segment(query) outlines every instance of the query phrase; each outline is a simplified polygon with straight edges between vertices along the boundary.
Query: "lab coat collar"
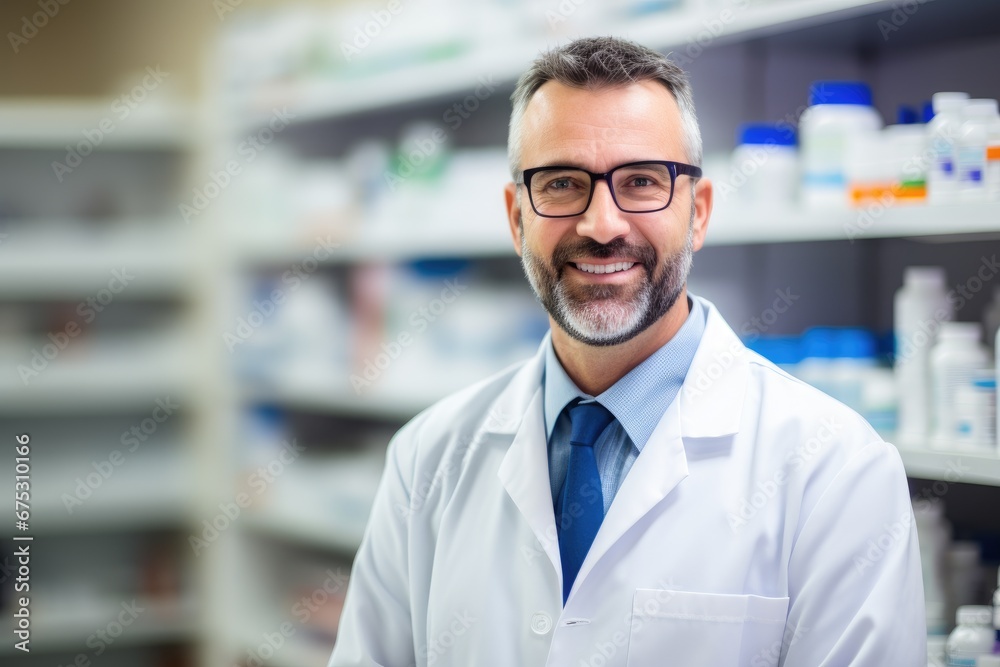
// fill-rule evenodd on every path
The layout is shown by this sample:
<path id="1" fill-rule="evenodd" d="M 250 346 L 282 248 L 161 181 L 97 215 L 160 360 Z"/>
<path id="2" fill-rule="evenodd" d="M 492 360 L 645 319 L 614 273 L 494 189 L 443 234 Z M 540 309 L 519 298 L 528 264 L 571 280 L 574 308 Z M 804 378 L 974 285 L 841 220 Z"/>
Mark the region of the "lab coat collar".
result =
<path id="1" fill-rule="evenodd" d="M 748 351 L 734 331 L 729 326 L 712 303 L 699 297 L 693 297 L 700 300 L 708 314 L 704 333 L 679 394 L 680 406 L 681 433 L 684 438 L 708 438 L 732 435 L 738 432 L 750 373 Z"/>
<path id="2" fill-rule="evenodd" d="M 746 348 L 710 302 L 701 298 L 701 303 L 708 313 L 705 330 L 681 390 L 669 407 L 650 438 L 650 447 L 645 448 L 615 498 L 576 579 L 574 591 L 600 559 L 629 528 L 669 494 L 689 474 L 684 446 L 697 444 L 686 440 L 727 436 L 738 432 L 749 373 Z M 549 337 L 548 333 L 535 356 L 522 366 L 494 402 L 484 428 L 490 432 L 514 437 L 497 473 L 506 491 L 525 518 L 560 579 L 562 575 L 548 469 L 541 380 Z"/>
<path id="3" fill-rule="evenodd" d="M 748 350 L 711 302 L 693 295 L 707 312 L 707 322 L 699 345 L 678 396 L 681 403 L 681 433 L 683 437 L 701 438 L 731 435 L 738 432 L 749 373 Z M 529 405 L 535 400 L 535 393 L 541 393 L 546 350 L 550 343 L 551 333 L 547 332 L 535 355 L 517 371 L 511 381 L 494 402 L 485 429 L 490 433 L 512 435 L 518 432 Z M 544 415 L 541 435 L 544 439 Z"/>

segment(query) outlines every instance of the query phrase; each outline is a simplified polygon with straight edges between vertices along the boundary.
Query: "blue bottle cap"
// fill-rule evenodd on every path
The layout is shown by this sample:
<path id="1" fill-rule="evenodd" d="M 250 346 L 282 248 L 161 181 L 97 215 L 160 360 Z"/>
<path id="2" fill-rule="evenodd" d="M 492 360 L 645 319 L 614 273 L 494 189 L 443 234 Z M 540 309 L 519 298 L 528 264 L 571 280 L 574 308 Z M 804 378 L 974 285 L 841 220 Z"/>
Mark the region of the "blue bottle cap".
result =
<path id="1" fill-rule="evenodd" d="M 897 124 L 903 125 L 916 124 L 917 122 L 917 111 L 912 107 L 905 105 L 900 105 L 898 109 L 897 118 Z"/>
<path id="2" fill-rule="evenodd" d="M 836 357 L 836 330 L 831 327 L 814 327 L 807 330 L 802 337 L 802 358 L 818 358 L 831 359 Z"/>
<path id="3" fill-rule="evenodd" d="M 922 112 L 922 119 L 925 124 L 930 122 L 934 118 L 934 114 L 933 105 L 932 101 L 928 100 L 923 103 Z"/>
<path id="4" fill-rule="evenodd" d="M 870 359 L 876 357 L 876 339 L 873 333 L 865 328 L 851 328 L 839 329 L 837 336 L 837 356 L 841 358 L 860 359 Z"/>
<path id="5" fill-rule="evenodd" d="M 816 81 L 810 87 L 810 105 L 831 104 L 872 106 L 872 95 L 869 86 L 863 82 L 849 81 Z"/>
<path id="6" fill-rule="evenodd" d="M 795 146 L 796 138 L 794 130 L 790 127 L 759 123 L 746 123 L 741 126 L 737 133 L 737 143 L 743 145 L 758 145 L 771 144 L 783 146 Z"/>

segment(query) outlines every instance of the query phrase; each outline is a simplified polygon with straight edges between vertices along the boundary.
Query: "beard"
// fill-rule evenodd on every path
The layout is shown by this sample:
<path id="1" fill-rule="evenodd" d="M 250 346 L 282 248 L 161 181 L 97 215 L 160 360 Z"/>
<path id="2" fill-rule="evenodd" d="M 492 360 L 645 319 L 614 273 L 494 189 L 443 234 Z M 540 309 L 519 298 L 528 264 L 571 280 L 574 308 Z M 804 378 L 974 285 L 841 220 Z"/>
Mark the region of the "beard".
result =
<path id="1" fill-rule="evenodd" d="M 608 244 L 600 244 L 588 238 L 556 246 L 550 263 L 533 253 L 527 248 L 521 222 L 522 266 L 536 296 L 554 321 L 572 338 L 590 346 L 613 346 L 629 341 L 662 318 L 676 302 L 686 284 L 693 257 L 693 213 L 684 244 L 679 251 L 659 261 L 652 246 L 631 244 L 621 237 Z M 634 259 L 646 274 L 646 279 L 634 285 L 584 285 L 568 283 L 563 276 L 567 263 L 579 257 L 590 257 L 602 259 Z"/>

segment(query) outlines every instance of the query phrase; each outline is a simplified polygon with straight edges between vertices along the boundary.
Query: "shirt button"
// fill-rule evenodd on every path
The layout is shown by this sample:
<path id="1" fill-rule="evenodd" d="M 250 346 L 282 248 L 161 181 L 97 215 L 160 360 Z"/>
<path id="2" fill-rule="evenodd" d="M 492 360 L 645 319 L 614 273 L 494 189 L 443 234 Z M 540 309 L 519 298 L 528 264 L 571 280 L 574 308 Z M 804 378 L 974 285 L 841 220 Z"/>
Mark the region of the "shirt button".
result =
<path id="1" fill-rule="evenodd" d="M 539 635 L 543 635 L 548 633 L 552 626 L 552 622 L 550 616 L 543 612 L 537 612 L 532 615 L 530 623 L 533 632 Z"/>

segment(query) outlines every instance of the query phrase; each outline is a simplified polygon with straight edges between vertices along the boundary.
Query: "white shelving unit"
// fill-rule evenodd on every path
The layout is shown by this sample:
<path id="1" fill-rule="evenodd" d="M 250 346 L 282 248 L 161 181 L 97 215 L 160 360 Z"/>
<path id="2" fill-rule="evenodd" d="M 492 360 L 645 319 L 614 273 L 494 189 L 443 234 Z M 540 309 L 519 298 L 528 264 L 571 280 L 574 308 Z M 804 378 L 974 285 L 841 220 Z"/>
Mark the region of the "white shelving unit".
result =
<path id="1" fill-rule="evenodd" d="M 273 106 L 287 104 L 296 110 L 296 123 L 332 119 L 371 110 L 410 104 L 416 101 L 465 92 L 476 87 L 485 73 L 498 81 L 515 80 L 538 53 L 539 45 L 536 41 L 519 41 L 515 38 L 497 49 L 493 43 L 451 60 L 403 67 L 361 80 L 325 82 L 307 82 L 282 88 L 272 96 L 262 96 L 257 104 L 266 111 L 261 115 L 252 111 L 246 126 L 255 127 L 267 120 Z M 744 41 L 856 16 L 870 14 L 893 7 L 889 0 L 785 0 L 781 2 L 741 3 L 740 9 L 713 8 L 707 3 L 688 2 L 677 10 L 600 28 L 607 33 L 629 38 L 665 51 L 688 45 L 693 37 L 708 29 L 710 22 L 723 26 L 722 34 L 718 37 L 709 32 L 712 44 Z"/>
<path id="2" fill-rule="evenodd" d="M 41 577 L 61 559 L 106 542 L 143 546 L 165 534 L 186 550 L 186 533 L 195 527 L 190 459 L 196 446 L 188 436 L 202 415 L 192 396 L 197 383 L 193 326 L 197 289 L 190 277 L 198 256 L 196 234 L 152 209 L 143 217 L 119 215 L 95 221 L 92 196 L 126 198 L 129 206 L 154 205 L 164 194 L 157 178 L 129 183 L 125 195 L 103 170 L 110 163 L 127 172 L 155 167 L 157 175 L 187 170 L 196 135 L 193 109 L 185 104 L 150 100 L 124 113 L 112 99 L 45 98 L 0 100 L 0 156 L 11 173 L 3 177 L 11 184 L 21 177 L 26 193 L 19 205 L 46 207 L 50 195 L 64 210 L 58 218 L 26 207 L 0 224 L 0 304 L 10 312 L 24 313 L 0 334 L 0 421 L 33 434 L 31 532 L 36 537 L 31 573 Z M 79 557 L 60 574 L 74 595 L 46 597 L 40 592 L 32 598 L 32 652 L 55 656 L 93 651 L 86 641 L 135 596 L 145 610 L 108 650 L 150 650 L 167 644 L 195 649 L 206 640 L 195 593 L 188 586 L 175 597 L 144 596 L 142 577 L 117 583 L 135 588 L 126 601 L 89 571 L 100 564 Z M 71 514 L 62 498 L 118 446 L 118 433 L 148 418 L 159 399 L 182 406 L 169 425 L 178 441 L 143 435 L 145 448 L 164 447 L 169 456 L 152 461 L 127 452 L 122 469 L 102 481 Z M 92 146 L 66 183 L 36 166 L 64 158 L 68 147 L 89 141 Z M 72 320 L 78 328 L 65 345 L 41 367 L 32 366 L 32 352 L 52 343 Z M 16 665 L 23 656 L 7 641 L 0 662 Z M 88 317 L 77 308 L 89 298 L 103 299 Z M 119 270 L 133 276 L 125 283 L 108 284 Z M 19 366 L 39 371 L 24 382 Z M 93 424 L 104 424 L 101 436 L 90 435 Z M 133 560 L 128 566 L 138 573 L 145 563 Z M 62 554 L 48 549 L 55 544 L 68 545 Z M 122 317 L 106 314 L 112 310 L 138 314 Z M 146 185 L 151 192 L 134 192 L 135 183 Z M 190 564 L 179 560 L 173 564 L 182 569 Z M 180 582 L 192 579 L 177 571 Z"/>
<path id="3" fill-rule="evenodd" d="M 863 65 L 852 40 L 861 22 L 870 28 L 899 4 L 882 0 L 788 0 L 755 3 L 726 15 L 718 4 L 687 2 L 679 10 L 620 25 L 602 27 L 602 32 L 628 37 L 663 51 L 683 51 L 711 21 L 723 21 L 724 33 L 712 37 L 696 67 L 716 67 L 702 81 L 695 77 L 695 91 L 716 105 L 697 103 L 708 120 L 702 132 L 734 115 L 774 111 L 746 99 L 749 84 L 767 88 L 760 96 L 787 92 L 780 73 L 767 80 L 762 72 L 775 65 L 759 53 L 774 39 L 787 49 L 787 39 L 806 31 L 828 31 L 824 52 L 801 67 L 836 71 L 834 76 L 818 75 L 813 78 L 864 78 L 888 82 L 898 70 L 883 73 L 868 52 Z M 226 106 L 240 119 L 227 142 L 263 127 L 275 107 L 286 107 L 295 114 L 291 139 L 283 135 L 278 141 L 323 143 L 341 130 L 357 140 L 358 126 L 377 136 L 379 122 L 395 131 L 409 119 L 448 107 L 435 101 L 464 97 L 487 75 L 506 91 L 542 47 L 541 40 L 510 39 L 500 47 L 487 43 L 450 60 L 411 65 L 361 78 L 282 80 L 280 84 L 238 95 Z M 977 239 L 1000 240 L 1000 202 L 808 210 L 800 208 L 757 208 L 717 199 L 706 244 L 721 248 L 882 239 L 917 239 L 943 244 Z M 497 188 L 497 200 L 483 203 L 475 227 L 445 223 L 439 233 L 414 223 L 389 231 L 367 219 L 333 237 L 340 248 L 320 264 L 338 279 L 353 267 L 444 258 L 517 264 Z M 357 395 L 348 388 L 232 386 L 234 412 L 261 403 L 335 424 L 361 421 L 377 429 L 402 423 L 441 397 L 417 377 L 409 388 L 382 387 L 370 394 Z M 324 522 L 287 513 L 263 511 L 247 517 L 240 529 L 252 538 L 262 536 L 295 549 L 329 551 L 331 562 L 342 562 L 342 554 L 356 549 L 360 535 L 354 526 L 340 528 L 335 516 Z M 909 477 L 1000 487 L 1000 457 L 912 448 L 899 448 Z M 308 234 L 283 240 L 232 247 L 232 266 L 245 275 L 271 274 L 302 260 L 316 245 Z M 291 646 L 268 662 L 273 665 L 322 665 L 329 656 Z M 506 94 L 484 103 L 506 110 Z M 233 643 L 250 646 L 256 638 L 236 636 Z M 979 28 L 968 23 L 960 29 L 975 32 Z M 242 444 L 232 437 L 237 457 Z M 954 467 L 966 472 L 955 481 Z M 331 434 L 340 435 L 339 426 L 330 426 Z M 965 80 L 984 81 L 973 73 Z M 844 36 L 844 45 L 829 45 Z M 312 158 L 322 151 L 310 146 Z M 782 65 L 794 74 L 795 64 Z M 795 99 L 806 98 L 804 87 Z M 227 154 L 228 142 L 217 153 Z M 891 52 L 896 43 L 882 45 Z"/>
<path id="4" fill-rule="evenodd" d="M 124 102 L 109 99 L 53 98 L 36 99 L 18 98 L 0 102 L 0 147 L 33 149 L 46 148 L 65 150 L 67 144 L 76 144 L 85 139 L 82 131 L 100 132 L 102 122 L 113 129 L 109 132 L 102 132 L 98 150 L 109 149 L 131 151 L 161 148 L 175 150 L 190 150 L 193 146 L 193 130 L 195 120 L 192 108 L 179 104 L 164 104 L 144 103 L 140 106 L 127 106 Z"/>

